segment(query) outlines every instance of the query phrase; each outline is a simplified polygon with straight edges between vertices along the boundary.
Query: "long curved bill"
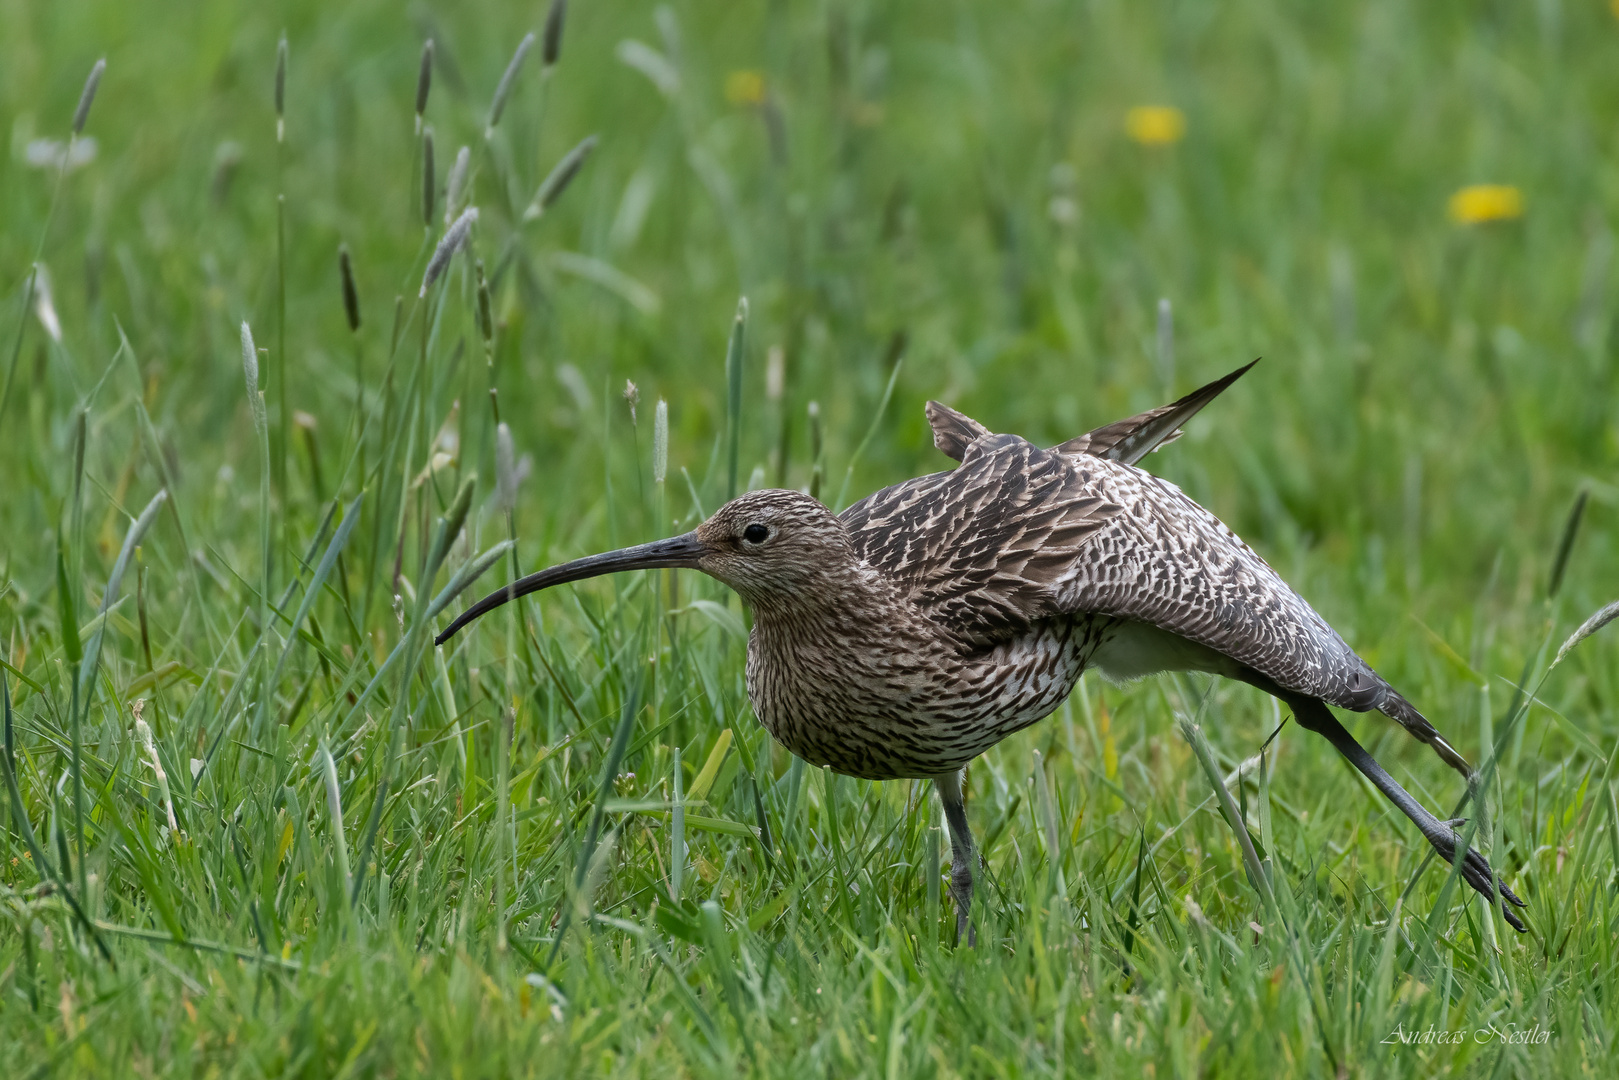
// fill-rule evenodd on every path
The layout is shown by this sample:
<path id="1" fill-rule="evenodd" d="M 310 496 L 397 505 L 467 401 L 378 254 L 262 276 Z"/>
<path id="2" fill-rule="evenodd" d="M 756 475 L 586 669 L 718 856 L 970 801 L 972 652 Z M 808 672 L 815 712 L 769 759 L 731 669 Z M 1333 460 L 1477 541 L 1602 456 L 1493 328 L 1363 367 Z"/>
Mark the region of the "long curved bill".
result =
<path id="1" fill-rule="evenodd" d="M 666 568 L 696 568 L 707 549 L 694 531 L 679 536 L 583 558 L 549 568 L 524 577 L 482 598 L 459 616 L 435 640 L 435 645 L 441 645 L 470 622 L 515 598 L 561 584 L 623 571 Z"/>

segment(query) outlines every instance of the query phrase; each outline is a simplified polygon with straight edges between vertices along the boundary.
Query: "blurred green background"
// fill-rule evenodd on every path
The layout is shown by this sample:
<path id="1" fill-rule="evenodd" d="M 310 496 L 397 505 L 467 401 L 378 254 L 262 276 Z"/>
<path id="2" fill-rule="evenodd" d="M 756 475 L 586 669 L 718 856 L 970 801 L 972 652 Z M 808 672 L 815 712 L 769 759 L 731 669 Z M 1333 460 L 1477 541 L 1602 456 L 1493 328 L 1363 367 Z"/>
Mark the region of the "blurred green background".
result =
<path id="1" fill-rule="evenodd" d="M 883 387 L 889 335 L 908 333 L 906 368 L 854 491 L 934 467 L 919 402 L 937 396 L 999 428 L 1053 441 L 1166 397 L 1154 332 L 1159 297 L 1175 306 L 1175 393 L 1260 355 L 1267 359 L 1162 468 L 1272 551 L 1360 549 L 1381 535 L 1390 580 L 1429 579 L 1451 605 L 1476 592 L 1502 548 L 1512 563 L 1547 543 L 1582 478 L 1609 479 L 1617 452 L 1610 384 L 1614 86 L 1603 74 L 1616 20 L 1598 5 L 1350 5 L 1331 11 L 1249 3 L 1202 5 L 751 5 L 646 11 L 584 4 L 567 20 L 567 61 L 543 92 L 536 77 L 519 82 L 507 134 L 523 196 L 578 138 L 599 133 L 601 146 L 555 213 L 519 232 L 533 275 L 503 274 L 503 395 L 519 446 L 544 458 L 547 507 L 600 501 L 603 396 L 628 378 L 671 401 L 675 462 L 703 467 L 723 418 L 723 348 L 736 296 L 751 300 L 745 452 L 764 464 L 780 419 L 765 398 L 766 349 L 788 350 L 789 480 L 805 483 L 807 401 L 819 399 L 832 434 L 864 432 Z M 463 143 L 477 149 L 484 257 L 492 267 L 509 230 L 479 146 L 490 95 L 515 42 L 544 15 L 531 7 L 259 9 L 219 5 L 155 32 L 141 7 L 19 5 L 10 15 L 3 89 L 12 135 L 1 258 L 24 274 L 54 185 L 20 160 L 29 139 L 62 135 L 88 64 L 105 52 L 111 67 L 95 112 L 96 161 L 71 175 L 44 253 L 74 364 L 70 383 L 27 342 L 19 392 L 48 388 L 43 413 L 98 375 L 123 323 L 192 479 L 205 459 L 243 464 L 233 328 L 246 317 L 266 336 L 275 299 L 274 195 L 286 189 L 289 403 L 341 431 L 352 392 L 334 252 L 342 240 L 354 251 L 374 373 L 421 237 L 409 133 L 418 50 L 424 34 L 438 39 L 439 72 L 429 110 L 442 172 Z M 1451 193 L 1471 183 L 1515 184 L 1525 195 L 1521 221 L 1461 229 L 1445 213 Z M 1146 103 L 1184 109 L 1186 136 L 1172 147 L 1140 147 L 1125 136 L 1125 111 Z M 645 310 L 547 260 L 557 250 L 598 258 L 645 287 Z M 284 182 L 280 187 L 270 84 L 281 17 L 290 43 Z M 664 56 L 670 93 L 618 58 L 628 40 Z M 757 72 L 765 107 L 727 100 L 727 79 Z M 7 532 L 48 523 L 18 520 L 22 500 L 6 500 Z M 240 156 L 229 183 L 218 179 L 220 155 Z"/>
<path id="2" fill-rule="evenodd" d="M 480 476 L 466 546 L 504 539 L 488 388 L 530 468 L 513 517 L 523 569 L 687 527 L 725 497 L 726 344 L 738 298 L 749 300 L 738 430 L 742 484 L 810 487 L 831 503 L 940 467 L 921 408 L 937 397 L 998 430 L 1052 443 L 1178 395 L 1259 356 L 1264 361 L 1148 464 L 1234 527 L 1474 760 L 1546 644 L 1619 592 L 1616 212 L 1619 206 L 1619 19 L 1606 3 L 950 2 L 573 3 L 554 67 L 533 48 L 491 133 L 490 99 L 523 34 L 544 31 L 545 4 L 0 3 L 1 275 L 0 626 L 14 699 L 20 803 L 68 882 L 87 867 L 94 920 L 240 949 L 245 960 L 116 936 L 116 970 L 37 869 L 8 805 L 0 947 L 0 1024 L 7 1056 L 45 1069 L 341 1072 L 716 1072 L 1022 1075 L 1104 1070 L 1357 1072 L 1592 1067 L 1617 1017 L 1601 986 L 1613 948 L 1615 645 L 1596 637 L 1551 676 L 1502 765 L 1496 861 L 1532 900 L 1533 935 L 1474 951 L 1476 903 L 1425 925 L 1442 874 L 1423 878 L 1422 936 L 1388 917 L 1423 848 L 1320 747 L 1296 732 L 1276 789 L 1316 813 L 1289 817 L 1297 892 L 1345 905 L 1302 929 L 1320 966 L 1296 985 L 1243 927 L 1256 909 L 1225 825 L 1207 811 L 1163 848 L 1165 892 L 1142 899 L 1136 844 L 1192 814 L 1208 789 L 1172 727 L 1185 687 L 1084 688 L 1063 714 L 991 755 L 973 812 L 995 875 L 1049 889 L 997 891 L 981 955 L 914 953 L 924 901 L 925 791 L 844 782 L 841 812 L 868 829 L 865 860 L 834 852 L 837 795 L 793 773 L 746 712 L 735 600 L 690 580 L 659 638 L 645 587 L 602 583 L 530 608 L 519 668 L 497 631 L 378 697 L 407 696 L 412 796 L 394 803 L 377 842 L 416 899 L 345 918 L 317 746 L 342 742 L 349 848 L 358 847 L 387 741 L 341 718 L 410 619 L 389 572 L 412 581 L 459 479 Z M 650 650 L 658 689 L 615 795 L 668 805 L 672 747 L 684 746 L 687 788 L 728 727 L 738 739 L 706 814 L 798 839 L 773 862 L 736 833 L 707 835 L 697 875 L 726 916 L 721 942 L 668 884 L 666 819 L 609 813 L 619 863 L 592 872 L 598 911 L 654 930 L 584 922 L 547 967 L 556 912 L 590 907 L 570 881 L 617 713 Z M 367 493 L 341 578 L 311 610 L 331 641 L 292 647 L 270 730 L 235 726 L 282 646 L 254 651 L 266 526 L 277 597 L 325 548 L 329 504 Z M 64 595 L 88 624 L 129 524 L 168 476 L 172 504 L 142 546 L 142 592 L 109 617 L 99 694 L 85 703 L 90 838 L 76 846 Z M 1561 1016 L 1551 1047 L 1430 1059 L 1377 1046 L 1376 1024 L 1471 1022 Z M 219 780 L 177 796 L 190 847 L 168 835 L 128 708 L 156 687 L 147 715 L 179 788 L 199 748 L 224 737 Z M 463 145 L 474 241 L 427 302 L 416 298 Z M 1235 767 L 1275 725 L 1268 703 L 1224 686 L 1208 730 Z M 262 348 L 275 485 L 269 518 L 237 343 L 244 320 Z M 1374 717 L 1359 726 L 1435 810 L 1456 785 Z M 432 38 L 433 215 L 425 230 L 414 93 L 423 39 Z M 1068 846 L 1046 854 L 1028 780 L 1033 746 L 1048 759 Z M 564 194 L 535 221 L 521 213 L 555 163 L 589 135 L 600 140 Z M 58 167 L 86 71 L 108 59 L 77 157 Z M 1589 497 L 1556 602 L 1546 598 L 1558 543 L 1578 491 Z M 520 707 L 510 761 L 522 791 L 496 792 L 501 701 Z M 653 484 L 651 414 L 661 397 L 670 411 L 669 483 Z M 363 326 L 350 335 L 339 288 L 338 244 L 352 252 Z M 501 865 L 513 907 L 499 917 L 465 901 Z M 496 332 L 485 361 L 473 258 L 489 277 Z M 278 143 L 273 89 L 280 35 L 286 37 L 285 142 Z M 81 517 L 73 514 L 79 407 L 86 407 Z M 1192 947 L 1206 908 L 1226 943 Z M 35 258 L 48 274 L 48 312 L 29 277 Z M 249 960 L 284 948 L 293 975 Z M 370 416 L 360 472 L 355 399 Z M 651 897 L 684 921 L 647 923 Z M 436 450 L 454 459 L 419 486 Z"/>

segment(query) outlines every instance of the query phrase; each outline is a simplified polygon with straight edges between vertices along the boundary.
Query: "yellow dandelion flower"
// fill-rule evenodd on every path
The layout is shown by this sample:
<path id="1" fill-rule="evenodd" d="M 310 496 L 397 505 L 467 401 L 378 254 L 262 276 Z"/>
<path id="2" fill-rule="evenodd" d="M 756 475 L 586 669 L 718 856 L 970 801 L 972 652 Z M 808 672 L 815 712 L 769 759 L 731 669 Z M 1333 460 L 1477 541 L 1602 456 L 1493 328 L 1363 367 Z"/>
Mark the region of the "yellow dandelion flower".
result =
<path id="1" fill-rule="evenodd" d="M 725 97 L 732 104 L 753 106 L 762 105 L 766 99 L 766 85 L 763 73 L 754 69 L 734 70 L 727 76 L 725 84 Z"/>
<path id="2" fill-rule="evenodd" d="M 1126 134 L 1134 141 L 1145 146 L 1164 146 L 1177 142 L 1184 136 L 1186 125 L 1185 114 L 1180 110 L 1170 106 L 1136 106 L 1128 110 L 1125 119 Z"/>
<path id="3" fill-rule="evenodd" d="M 1516 219 L 1523 215 L 1523 196 L 1518 188 L 1508 185 L 1481 184 L 1467 186 L 1457 191 L 1449 201 L 1449 215 L 1455 222 L 1468 225 Z"/>

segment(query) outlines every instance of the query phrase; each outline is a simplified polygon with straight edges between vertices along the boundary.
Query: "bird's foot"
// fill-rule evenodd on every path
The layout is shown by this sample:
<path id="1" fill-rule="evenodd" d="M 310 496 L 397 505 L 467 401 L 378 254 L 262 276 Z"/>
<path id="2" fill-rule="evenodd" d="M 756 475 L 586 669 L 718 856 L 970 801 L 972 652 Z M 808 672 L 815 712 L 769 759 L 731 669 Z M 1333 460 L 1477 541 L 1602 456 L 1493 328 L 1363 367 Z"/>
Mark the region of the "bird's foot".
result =
<path id="1" fill-rule="evenodd" d="M 1488 862 L 1478 851 L 1470 848 L 1462 859 L 1460 871 L 1464 881 L 1482 895 L 1494 899 L 1497 890 L 1502 901 L 1501 914 L 1516 931 L 1525 932 L 1527 928 L 1507 904 L 1522 908 L 1528 905 L 1494 874 Z M 1438 854 L 1448 862 L 1454 862 L 1458 838 L 1451 834 L 1437 834 L 1429 839 Z"/>
<path id="2" fill-rule="evenodd" d="M 956 904 L 957 915 L 956 924 L 956 942 L 966 941 L 969 947 L 977 947 L 976 932 L 970 917 L 973 892 L 973 877 L 969 865 L 959 864 L 951 869 L 951 892 Z"/>

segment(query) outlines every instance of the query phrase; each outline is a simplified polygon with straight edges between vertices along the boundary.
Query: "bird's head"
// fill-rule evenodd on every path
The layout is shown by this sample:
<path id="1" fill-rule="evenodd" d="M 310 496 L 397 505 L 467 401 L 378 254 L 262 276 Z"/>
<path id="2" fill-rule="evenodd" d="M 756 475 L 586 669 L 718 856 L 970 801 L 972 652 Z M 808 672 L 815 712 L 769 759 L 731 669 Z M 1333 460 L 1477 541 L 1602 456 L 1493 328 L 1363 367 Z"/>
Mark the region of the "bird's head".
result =
<path id="1" fill-rule="evenodd" d="M 824 577 L 853 565 L 855 557 L 845 526 L 817 500 L 796 491 L 769 489 L 746 493 L 721 507 L 695 530 L 675 537 L 579 559 L 534 573 L 486 596 L 463 612 L 436 640 L 440 645 L 471 621 L 514 598 L 560 584 L 622 571 L 665 568 L 696 568 L 731 587 L 755 608 L 772 609 L 812 602 Z"/>
<path id="2" fill-rule="evenodd" d="M 803 603 L 815 590 L 821 576 L 848 565 L 855 558 L 845 527 L 826 507 L 806 494 L 788 490 L 767 489 L 747 493 L 724 505 L 694 531 L 704 550 L 695 567 L 733 588 L 750 606 L 765 607 Z"/>

